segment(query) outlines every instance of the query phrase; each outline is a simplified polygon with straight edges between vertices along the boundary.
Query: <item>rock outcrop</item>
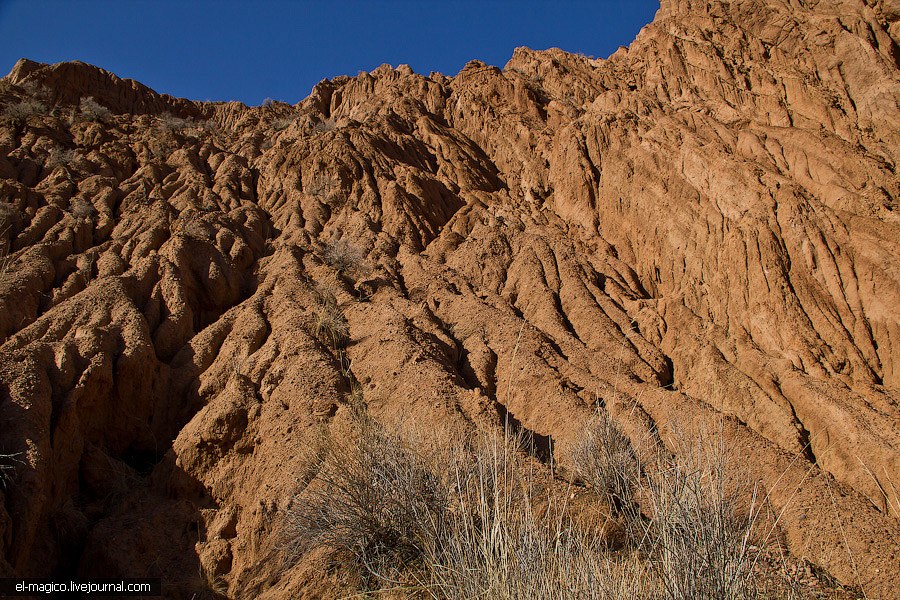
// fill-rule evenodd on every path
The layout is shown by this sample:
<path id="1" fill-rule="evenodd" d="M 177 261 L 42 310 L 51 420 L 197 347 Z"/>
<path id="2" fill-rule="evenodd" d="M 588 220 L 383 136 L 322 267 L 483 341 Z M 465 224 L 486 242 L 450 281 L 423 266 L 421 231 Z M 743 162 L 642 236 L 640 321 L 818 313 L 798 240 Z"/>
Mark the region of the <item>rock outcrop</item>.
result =
<path id="1" fill-rule="evenodd" d="M 171 98 L 83 63 L 18 63 L 0 86 L 0 269 L 0 451 L 15 469 L 0 493 L 0 574 L 162 576 L 167 595 L 187 598 L 206 589 L 241 597 L 316 597 L 323 577 L 303 563 L 287 570 L 277 563 L 279 522 L 310 462 L 309 447 L 356 393 L 382 422 L 466 431 L 495 428 L 508 418 L 536 436 L 565 472 L 570 445 L 599 401 L 635 439 L 666 439 L 679 427 L 717 423 L 769 498 L 790 550 L 872 597 L 887 597 L 899 588 L 900 464 L 900 178 L 900 4 L 892 0 L 664 0 L 655 20 L 608 60 L 519 47 L 503 70 L 473 60 L 455 77 L 417 75 L 404 65 L 322 82 L 298 106 L 198 103 Z"/>

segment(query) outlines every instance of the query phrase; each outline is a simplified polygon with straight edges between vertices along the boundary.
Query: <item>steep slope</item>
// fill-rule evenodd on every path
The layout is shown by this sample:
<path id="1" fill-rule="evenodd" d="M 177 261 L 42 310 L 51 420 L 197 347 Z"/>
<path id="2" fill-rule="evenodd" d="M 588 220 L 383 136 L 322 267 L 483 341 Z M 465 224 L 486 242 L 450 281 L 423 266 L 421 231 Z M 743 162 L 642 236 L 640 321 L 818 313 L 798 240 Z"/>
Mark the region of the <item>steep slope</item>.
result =
<path id="1" fill-rule="evenodd" d="M 677 429 L 717 423 L 768 496 L 791 550 L 875 598 L 900 588 L 897 565 L 900 465 L 900 259 L 896 164 L 900 147 L 900 6 L 891 1 L 831 0 L 664 1 L 654 22 L 608 60 L 519 48 L 503 70 L 473 61 L 454 78 L 383 66 L 368 74 L 322 82 L 298 106 L 194 103 L 165 96 L 82 63 L 18 63 L 0 87 L 0 247 L 9 250 L 0 275 L 0 449 L 16 472 L 0 495 L 0 573 L 160 576 L 170 596 L 188 597 L 211 588 L 239 597 L 317 596 L 322 575 L 306 562 L 285 570 L 278 561 L 280 520 L 311 465 L 309 448 L 357 394 L 382 422 L 447 431 L 497 428 L 507 418 L 533 434 L 566 474 L 571 444 L 599 402 L 638 443 L 665 443 Z"/>

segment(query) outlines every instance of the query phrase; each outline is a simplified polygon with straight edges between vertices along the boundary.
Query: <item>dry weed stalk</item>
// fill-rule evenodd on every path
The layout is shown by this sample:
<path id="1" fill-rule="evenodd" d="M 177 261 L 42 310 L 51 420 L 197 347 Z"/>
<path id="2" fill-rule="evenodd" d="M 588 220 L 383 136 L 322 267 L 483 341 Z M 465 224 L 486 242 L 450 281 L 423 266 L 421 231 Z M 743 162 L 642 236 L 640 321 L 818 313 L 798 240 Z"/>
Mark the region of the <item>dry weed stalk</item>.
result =
<path id="1" fill-rule="evenodd" d="M 750 488 L 734 478 L 728 462 L 728 455 L 721 431 L 711 436 L 703 433 L 690 438 L 675 432 L 673 457 L 661 457 L 658 467 L 646 478 L 652 514 L 651 534 L 654 545 L 651 563 L 664 587 L 665 597 L 670 600 L 735 600 L 757 597 L 757 588 L 753 568 L 756 563 L 756 551 L 750 540 L 761 509 L 756 486 Z"/>
<path id="2" fill-rule="evenodd" d="M 613 515 L 620 518 L 625 529 L 626 539 L 633 544 L 639 546 L 644 537 L 645 529 L 637 499 L 642 477 L 642 465 L 629 438 L 625 435 L 607 411 L 598 406 L 597 415 L 585 429 L 573 450 L 573 457 L 576 473 L 605 500 Z"/>
<path id="3" fill-rule="evenodd" d="M 6 275 L 14 261 L 13 256 L 10 251 L 11 242 L 5 239 L 6 234 L 11 228 L 7 227 L 0 233 L 0 237 L 4 238 L 3 244 L 0 244 L 0 278 Z"/>

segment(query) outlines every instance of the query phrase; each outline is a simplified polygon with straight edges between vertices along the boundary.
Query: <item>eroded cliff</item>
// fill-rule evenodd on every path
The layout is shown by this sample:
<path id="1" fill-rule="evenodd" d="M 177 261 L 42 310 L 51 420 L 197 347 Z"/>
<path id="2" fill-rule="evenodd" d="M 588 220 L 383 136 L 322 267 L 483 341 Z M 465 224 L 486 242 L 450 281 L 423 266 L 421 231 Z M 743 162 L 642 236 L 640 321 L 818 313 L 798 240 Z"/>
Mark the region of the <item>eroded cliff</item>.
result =
<path id="1" fill-rule="evenodd" d="M 725 433 L 778 512 L 790 551 L 821 566 L 841 582 L 885 598 L 900 586 L 897 566 L 900 466 L 900 254 L 896 163 L 900 146 L 900 4 L 876 0 L 664 1 L 654 22 L 607 60 L 519 48 L 503 70 L 474 61 L 454 77 L 417 75 L 405 66 L 322 82 L 298 106 L 197 103 L 168 97 L 83 63 L 17 63 L 0 90 L 0 248 L 6 248 L 0 276 L 0 454 L 8 454 L 15 473 L 0 492 L 0 573 L 162 576 L 173 596 L 218 586 L 239 597 L 311 593 L 306 563 L 285 571 L 276 563 L 278 522 L 309 462 L 308 445 L 356 393 L 382 422 L 461 431 L 496 428 L 509 417 L 543 441 L 564 473 L 572 441 L 600 401 L 635 440 L 665 436 L 679 422 L 724 422 Z"/>

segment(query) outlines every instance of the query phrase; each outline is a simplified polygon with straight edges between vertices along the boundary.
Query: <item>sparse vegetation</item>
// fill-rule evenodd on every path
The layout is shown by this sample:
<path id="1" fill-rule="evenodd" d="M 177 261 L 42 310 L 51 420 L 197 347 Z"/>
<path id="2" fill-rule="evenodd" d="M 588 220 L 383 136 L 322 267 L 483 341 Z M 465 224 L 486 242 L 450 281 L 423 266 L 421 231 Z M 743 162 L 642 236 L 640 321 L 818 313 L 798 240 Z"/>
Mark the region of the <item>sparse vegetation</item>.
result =
<path id="1" fill-rule="evenodd" d="M 288 128 L 295 120 L 295 117 L 281 117 L 273 120 L 270 124 L 276 131 L 281 131 Z"/>
<path id="2" fill-rule="evenodd" d="M 677 454 L 658 461 L 645 475 L 629 442 L 610 417 L 601 415 L 589 426 L 578 451 L 584 459 L 592 451 L 600 456 L 580 462 L 579 471 L 622 517 L 635 504 L 639 486 L 646 495 L 648 516 L 630 515 L 641 525 L 641 541 L 625 551 L 613 552 L 600 530 L 576 518 L 568 506 L 568 492 L 554 488 L 513 438 L 483 436 L 468 442 L 453 438 L 441 446 L 413 444 L 404 436 L 388 432 L 358 408 L 349 430 L 326 441 L 317 455 L 318 473 L 294 499 L 285 522 L 290 561 L 316 548 L 325 548 L 336 562 L 350 561 L 363 576 L 360 583 L 366 590 L 400 588 L 437 599 L 587 598 L 592 599 L 643 598 L 733 600 L 759 597 L 759 583 L 751 537 L 758 510 L 754 493 L 743 505 L 738 502 L 740 488 L 732 488 L 724 446 L 716 439 L 700 438 L 678 443 Z"/>
<path id="3" fill-rule="evenodd" d="M 67 169 L 77 160 L 78 154 L 76 150 L 72 149 L 66 149 L 54 148 L 48 155 L 44 165 L 47 170 L 52 170 L 60 166 Z"/>
<path id="4" fill-rule="evenodd" d="M 71 213 L 73 217 L 79 220 L 91 220 L 95 218 L 98 213 L 92 204 L 83 198 L 74 198 L 71 203 Z"/>
<path id="5" fill-rule="evenodd" d="M 289 556 L 295 558 L 314 548 L 327 547 L 337 559 L 354 566 L 361 574 L 365 588 L 401 580 L 403 571 L 421 559 L 446 518 L 447 500 L 441 483 L 418 454 L 406 446 L 398 436 L 388 433 L 363 413 L 358 413 L 345 434 L 331 437 L 323 444 L 318 456 L 319 467 L 317 476 L 295 500 L 288 515 L 287 536 Z"/>
<path id="6" fill-rule="evenodd" d="M 720 436 L 709 437 L 701 435 L 689 441 L 681 436 L 677 438 L 676 454 L 663 461 L 647 480 L 652 515 L 651 536 L 655 545 L 651 564 L 658 574 L 667 600 L 736 600 L 755 597 L 757 592 L 752 569 L 755 559 L 750 538 L 759 512 L 759 506 L 756 490 L 749 490 L 747 506 L 741 511 L 741 492 L 747 491 L 730 478 L 726 449 Z"/>
<path id="7" fill-rule="evenodd" d="M 164 112 L 158 116 L 159 127 L 166 132 L 173 132 L 182 130 L 189 127 L 193 124 L 190 120 L 175 116 L 168 112 Z"/>
<path id="8" fill-rule="evenodd" d="M 29 117 L 47 114 L 47 106 L 38 100 L 32 99 L 23 99 L 22 101 L 7 105 L 4 109 L 3 113 L 14 125 L 18 126 L 26 123 Z"/>
<path id="9" fill-rule="evenodd" d="M 314 326 L 313 331 L 315 336 L 324 343 L 330 344 L 335 349 L 343 348 L 349 340 L 349 326 L 338 304 L 335 294 L 329 289 L 318 285 L 313 291 L 315 303 L 314 312 Z"/>
<path id="10" fill-rule="evenodd" d="M 7 226 L 0 234 L 3 238 L 2 243 L 0 243 L 0 277 L 4 277 L 14 261 L 10 250 L 11 242 L 6 239 L 6 234 L 11 229 Z"/>
<path id="11" fill-rule="evenodd" d="M 544 487 L 521 453 L 519 439 L 486 436 L 475 442 L 470 455 L 452 461 L 448 480 L 452 502 L 443 534 L 429 549 L 422 579 L 431 597 L 452 599 L 487 598 L 509 600 L 521 598 L 560 598 L 609 599 L 627 597 L 652 597 L 652 589 L 640 563 L 631 556 L 614 557 L 606 551 L 605 539 L 574 521 L 568 510 L 565 494 L 555 495 Z"/>
<path id="12" fill-rule="evenodd" d="M 322 261 L 337 270 L 339 274 L 348 274 L 360 271 L 364 261 L 364 256 L 362 252 L 358 247 L 346 240 L 342 239 L 336 239 L 327 243 L 324 248 L 321 255 Z"/>
<path id="13" fill-rule="evenodd" d="M 334 196 L 334 182 L 327 176 L 320 173 L 315 176 L 309 184 L 303 190 L 310 195 L 326 203 L 332 200 Z"/>
<path id="14" fill-rule="evenodd" d="M 326 119 L 315 123 L 312 130 L 316 133 L 322 133 L 330 131 L 334 129 L 336 125 L 332 119 Z"/>
<path id="15" fill-rule="evenodd" d="M 105 123 L 109 122 L 112 117 L 112 113 L 109 109 L 98 102 L 92 97 L 86 97 L 81 99 L 79 106 L 80 112 L 83 117 L 89 121 Z"/>
<path id="16" fill-rule="evenodd" d="M 636 497 L 641 484 L 642 474 L 642 467 L 630 440 L 622 431 L 606 410 L 598 408 L 597 416 L 586 428 L 574 449 L 573 458 L 577 474 L 604 499 L 612 512 L 622 520 L 626 533 L 626 539 L 633 543 L 639 543 L 644 534 L 644 525 Z"/>

